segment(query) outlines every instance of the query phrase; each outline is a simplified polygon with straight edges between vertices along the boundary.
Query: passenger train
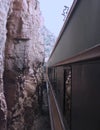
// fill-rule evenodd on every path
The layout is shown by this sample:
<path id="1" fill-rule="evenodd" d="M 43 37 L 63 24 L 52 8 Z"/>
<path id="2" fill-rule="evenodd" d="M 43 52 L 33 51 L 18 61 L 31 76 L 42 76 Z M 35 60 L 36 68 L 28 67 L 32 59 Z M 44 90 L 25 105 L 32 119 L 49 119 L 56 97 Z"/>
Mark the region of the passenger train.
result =
<path id="1" fill-rule="evenodd" d="M 53 50 L 47 63 L 47 78 L 48 94 L 49 108 L 50 112 L 51 126 L 52 130 L 100 130 L 100 0 L 74 0 L 73 4 L 69 12 L 65 22 L 57 40 Z"/>

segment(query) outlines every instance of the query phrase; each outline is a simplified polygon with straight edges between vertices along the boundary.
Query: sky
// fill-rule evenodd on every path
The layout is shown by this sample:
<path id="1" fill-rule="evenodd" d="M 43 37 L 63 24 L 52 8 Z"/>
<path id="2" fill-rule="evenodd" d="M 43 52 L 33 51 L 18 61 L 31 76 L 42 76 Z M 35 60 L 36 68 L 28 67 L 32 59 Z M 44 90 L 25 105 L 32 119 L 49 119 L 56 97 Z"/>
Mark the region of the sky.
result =
<path id="1" fill-rule="evenodd" d="M 64 6 L 68 6 L 70 8 L 73 2 L 73 0 L 39 0 L 40 4 L 40 9 L 44 18 L 44 23 L 47 28 L 57 37 L 59 34 L 62 27 L 64 23 L 64 16 L 62 15 L 64 8 Z"/>

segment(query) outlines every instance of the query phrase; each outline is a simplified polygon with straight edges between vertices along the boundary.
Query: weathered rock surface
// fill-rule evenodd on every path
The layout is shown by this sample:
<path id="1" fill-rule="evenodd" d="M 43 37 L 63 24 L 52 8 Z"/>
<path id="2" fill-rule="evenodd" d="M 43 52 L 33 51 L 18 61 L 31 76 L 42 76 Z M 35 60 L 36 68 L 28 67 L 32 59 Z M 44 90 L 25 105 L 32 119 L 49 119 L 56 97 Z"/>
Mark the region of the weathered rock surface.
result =
<path id="1" fill-rule="evenodd" d="M 6 29 L 6 25 L 8 13 L 9 8 L 10 4 L 10 0 L 1 0 L 0 3 L 0 130 L 5 130 L 6 128 L 7 112 L 7 107 L 4 94 L 3 82 L 3 78 L 4 64 L 4 51 L 5 47 L 6 35 L 7 30 Z"/>
<path id="2" fill-rule="evenodd" d="M 8 130 L 30 130 L 33 124 L 33 122 L 34 118 L 38 111 L 37 92 L 36 94 L 37 87 L 41 85 L 43 77 L 43 68 L 44 56 L 44 46 L 42 36 L 40 31 L 41 29 L 41 13 L 39 7 L 39 2 L 36 0 L 1 0 L 0 3 L 0 57 L 0 130 L 6 130 L 6 126 Z M 3 77 L 4 79 L 4 86 L 3 83 Z M 7 32 L 7 36 L 6 38 L 6 34 Z M 5 54 L 4 52 L 5 49 Z M 4 76 L 3 74 L 4 71 Z M 7 126 L 6 124 L 7 121 Z"/>

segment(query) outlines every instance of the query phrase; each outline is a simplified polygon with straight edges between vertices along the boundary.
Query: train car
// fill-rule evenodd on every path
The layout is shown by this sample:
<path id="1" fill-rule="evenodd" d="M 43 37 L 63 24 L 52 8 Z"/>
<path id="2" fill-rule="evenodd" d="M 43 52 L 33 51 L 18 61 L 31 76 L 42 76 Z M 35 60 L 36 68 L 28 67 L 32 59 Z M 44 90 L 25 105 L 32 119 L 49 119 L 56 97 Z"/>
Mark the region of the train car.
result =
<path id="1" fill-rule="evenodd" d="M 47 63 L 48 73 L 47 71 L 48 77 L 47 83 L 49 90 L 48 94 L 51 122 L 52 130 L 100 130 L 100 100 L 99 102 L 100 96 L 100 15 L 99 17 L 100 9 L 100 0 L 74 0 L 73 4 L 70 10 L 63 27 L 58 38 L 54 48 Z"/>

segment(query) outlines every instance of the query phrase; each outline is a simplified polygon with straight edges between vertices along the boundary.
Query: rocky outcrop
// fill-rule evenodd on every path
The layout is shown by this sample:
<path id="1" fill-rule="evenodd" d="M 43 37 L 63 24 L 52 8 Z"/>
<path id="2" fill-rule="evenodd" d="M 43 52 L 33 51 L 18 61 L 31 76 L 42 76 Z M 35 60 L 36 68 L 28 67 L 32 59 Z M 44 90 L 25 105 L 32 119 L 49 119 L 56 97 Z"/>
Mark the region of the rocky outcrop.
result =
<path id="1" fill-rule="evenodd" d="M 40 87 L 43 79 L 43 73 L 44 51 L 44 46 L 42 36 L 40 31 L 41 29 L 41 13 L 39 7 L 39 2 L 36 0 L 1 0 L 0 3 L 0 57 L 0 130 L 6 130 L 6 125 L 8 128 L 8 130 L 25 130 L 23 129 L 29 130 L 31 129 L 34 118 L 38 110 L 37 94 L 36 92 L 39 85 Z M 4 79 L 4 86 L 3 83 L 3 77 Z M 6 36 L 6 31 L 7 33 L 7 39 Z M 3 70 L 4 72 L 4 77 L 3 74 Z M 5 119 L 8 118 L 8 120 Z M 9 9 L 9 14 L 8 12 Z M 5 49 L 5 54 L 4 52 Z M 6 97 L 6 102 L 5 100 Z M 7 121 L 7 126 L 6 124 Z"/>
<path id="2" fill-rule="evenodd" d="M 7 115 L 7 107 L 4 94 L 3 82 L 3 78 L 4 64 L 4 51 L 5 47 L 6 35 L 7 30 L 6 29 L 6 25 L 8 13 L 9 8 L 10 4 L 10 0 L 1 0 L 0 3 L 0 130 L 4 130 L 6 129 Z"/>

